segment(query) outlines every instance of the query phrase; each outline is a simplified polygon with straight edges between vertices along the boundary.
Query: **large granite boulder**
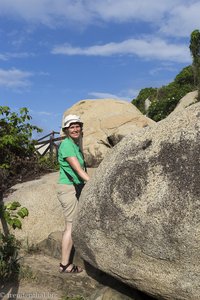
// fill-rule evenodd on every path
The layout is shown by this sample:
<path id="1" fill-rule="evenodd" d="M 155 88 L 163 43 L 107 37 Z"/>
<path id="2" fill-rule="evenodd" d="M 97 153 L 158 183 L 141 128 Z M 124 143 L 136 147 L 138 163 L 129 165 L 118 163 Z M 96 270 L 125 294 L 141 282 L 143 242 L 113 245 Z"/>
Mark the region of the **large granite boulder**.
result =
<path id="1" fill-rule="evenodd" d="M 80 115 L 84 123 L 84 138 L 83 143 L 85 158 L 86 162 L 89 167 L 97 167 L 103 159 L 108 151 L 113 145 L 111 139 L 109 141 L 108 137 L 114 134 L 114 132 L 120 128 L 120 127 L 125 125 L 126 130 L 123 130 L 123 135 L 120 135 L 120 139 L 128 134 L 138 128 L 142 128 L 156 123 L 143 115 L 133 104 L 127 102 L 114 99 L 99 99 L 97 100 L 84 100 L 80 101 L 64 112 L 63 119 L 66 115 L 71 114 L 75 114 Z M 119 141 L 119 134 L 117 138 Z M 61 133 L 62 136 L 62 130 Z"/>
<path id="2" fill-rule="evenodd" d="M 151 127 L 138 130 L 122 139 L 106 157 L 96 170 L 91 180 L 87 183 L 80 199 L 79 209 L 73 227 L 73 237 L 76 247 L 86 261 L 129 285 L 147 293 L 158 299 L 183 300 L 198 299 L 200 292 L 200 144 L 200 103 L 191 106 Z"/>

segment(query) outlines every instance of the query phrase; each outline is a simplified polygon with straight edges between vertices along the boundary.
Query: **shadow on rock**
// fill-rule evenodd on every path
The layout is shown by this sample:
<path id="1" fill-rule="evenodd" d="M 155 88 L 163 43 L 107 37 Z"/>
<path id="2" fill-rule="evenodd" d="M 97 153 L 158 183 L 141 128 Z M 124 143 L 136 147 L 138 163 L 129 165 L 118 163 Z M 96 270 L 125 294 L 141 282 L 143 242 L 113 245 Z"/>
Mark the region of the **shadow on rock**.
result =
<path id="1" fill-rule="evenodd" d="M 94 279 L 104 286 L 106 286 L 116 291 L 125 296 L 129 297 L 129 299 L 140 300 L 151 300 L 155 299 L 141 292 L 136 290 L 125 284 L 113 277 L 98 269 L 97 269 L 88 263 L 89 262 L 84 261 L 84 267 L 87 274 Z"/>

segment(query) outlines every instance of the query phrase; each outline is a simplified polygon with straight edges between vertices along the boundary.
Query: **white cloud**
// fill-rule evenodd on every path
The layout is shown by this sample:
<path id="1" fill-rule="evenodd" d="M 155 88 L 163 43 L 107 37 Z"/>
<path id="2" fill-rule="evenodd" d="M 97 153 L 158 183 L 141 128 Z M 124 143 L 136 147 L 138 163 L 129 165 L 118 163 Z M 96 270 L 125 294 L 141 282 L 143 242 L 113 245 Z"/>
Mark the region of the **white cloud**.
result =
<path id="1" fill-rule="evenodd" d="M 124 90 L 119 92 L 118 95 L 110 93 L 96 92 L 92 92 L 88 93 L 88 95 L 95 98 L 96 99 L 104 98 L 118 99 L 123 100 L 130 101 L 139 94 L 139 90 L 133 89 L 127 89 L 129 90 Z"/>
<path id="2" fill-rule="evenodd" d="M 21 52 L 23 53 L 11 53 L 7 52 L 5 53 L 0 53 L 0 60 L 6 61 L 13 58 L 26 58 L 31 56 L 35 56 L 34 55 L 33 53 Z"/>
<path id="3" fill-rule="evenodd" d="M 54 116 L 56 115 L 51 112 L 43 111 L 37 111 L 30 109 L 30 113 L 35 116 L 42 115 L 46 116 L 50 116 L 54 115 Z"/>
<path id="4" fill-rule="evenodd" d="M 163 0 L 158 1 L 156 0 L 145 0 L 141 1 L 135 0 L 111 0 L 107 1 L 107 0 L 96 1 L 90 0 L 92 1 L 87 1 L 89 7 L 96 16 L 105 21 L 125 22 L 129 21 L 138 20 L 146 22 L 150 22 L 162 19 L 163 15 L 169 10 L 176 6 L 181 1 L 177 0 L 167 0 L 169 1 Z"/>
<path id="5" fill-rule="evenodd" d="M 52 113 L 43 111 L 39 111 L 41 112 L 38 112 L 38 116 L 39 115 L 52 116 Z"/>
<path id="6" fill-rule="evenodd" d="M 70 46 L 72 45 L 65 45 L 57 46 L 52 50 L 52 54 L 76 55 L 95 56 L 101 56 L 124 55 L 135 55 L 141 58 L 148 59 L 153 59 L 171 61 L 187 63 L 191 62 L 188 46 L 186 45 L 181 45 L 171 44 L 161 39 L 153 39 L 147 38 L 145 39 L 130 39 L 117 43 L 112 42 L 102 45 L 96 45 L 85 48 L 75 47 Z"/>
<path id="7" fill-rule="evenodd" d="M 97 98 L 99 99 L 104 98 L 119 99 L 120 97 L 116 95 L 110 93 L 96 92 L 90 92 L 88 95 L 95 98 L 95 99 Z"/>
<path id="8" fill-rule="evenodd" d="M 87 4 L 86 7 L 84 1 L 64 0 L 28 0 L 30 1 L 24 0 L 1 0 L 0 5 L 0 15 L 8 15 L 17 18 L 21 18 L 28 22 L 40 23 L 44 24 L 48 26 L 54 26 L 61 23 L 68 21 L 87 22 L 87 18 L 89 18 L 87 8 Z"/>
<path id="9" fill-rule="evenodd" d="M 10 88 L 24 88 L 30 86 L 31 83 L 30 82 L 28 79 L 32 76 L 32 73 L 27 72 L 16 69 L 12 69 L 8 70 L 0 69 L 0 86 Z"/>
<path id="10" fill-rule="evenodd" d="M 70 0 L 0 0 L 0 15 L 3 16 L 7 15 L 13 18 L 19 18 L 24 20 L 29 23 L 42 24 L 52 27 L 63 25 L 72 21 L 75 28 L 81 29 L 80 25 L 88 25 L 93 23 L 112 22 L 118 23 L 127 22 L 132 22 L 133 27 L 135 22 L 141 21 L 147 23 L 147 22 L 157 30 L 157 32 L 168 34 L 175 36 L 183 36 L 187 37 L 192 30 L 200 27 L 200 20 L 199 16 L 200 6 L 199 0 L 158 0 L 144 0 L 140 1 L 136 0 L 76 0 L 78 1 Z"/>
<path id="11" fill-rule="evenodd" d="M 188 37 L 193 30 L 195 29 L 199 29 L 200 27 L 200 19 L 199 15 L 200 9 L 200 2 L 198 1 L 190 1 L 190 3 L 188 3 L 175 7 L 169 12 L 169 16 L 167 20 L 163 23 L 159 32 L 174 36 Z"/>

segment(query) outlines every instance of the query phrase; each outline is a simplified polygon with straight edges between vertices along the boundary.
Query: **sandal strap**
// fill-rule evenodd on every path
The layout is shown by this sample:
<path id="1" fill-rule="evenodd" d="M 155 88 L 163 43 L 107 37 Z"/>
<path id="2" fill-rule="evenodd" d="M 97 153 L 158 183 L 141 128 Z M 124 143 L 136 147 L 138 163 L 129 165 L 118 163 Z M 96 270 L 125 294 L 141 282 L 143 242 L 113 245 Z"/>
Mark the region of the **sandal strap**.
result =
<path id="1" fill-rule="evenodd" d="M 80 270 L 78 270 L 78 266 L 77 266 L 73 264 L 73 266 L 71 270 L 70 269 L 70 273 L 76 273 Z"/>
<path id="2" fill-rule="evenodd" d="M 71 263 L 69 263 L 65 265 L 64 266 L 61 262 L 60 264 L 61 269 L 62 267 L 62 271 L 60 272 L 65 272 L 65 271 Z"/>
<path id="3" fill-rule="evenodd" d="M 79 273 L 83 270 L 81 270 L 80 271 L 78 266 L 71 263 L 69 263 L 65 265 L 64 266 L 61 262 L 60 264 L 61 269 L 62 267 L 61 273 L 65 272 L 66 270 L 66 274 L 67 273 Z M 69 271 L 68 269 L 67 272 L 66 269 L 71 265 L 72 265 L 72 267 Z"/>

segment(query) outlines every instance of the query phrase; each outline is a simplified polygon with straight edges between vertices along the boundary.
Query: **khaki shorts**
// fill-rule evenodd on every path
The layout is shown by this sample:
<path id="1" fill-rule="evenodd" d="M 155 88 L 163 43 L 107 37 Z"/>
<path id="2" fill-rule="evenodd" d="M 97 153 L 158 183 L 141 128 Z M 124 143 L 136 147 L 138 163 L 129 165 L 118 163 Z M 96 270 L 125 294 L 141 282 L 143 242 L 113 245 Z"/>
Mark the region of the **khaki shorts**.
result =
<path id="1" fill-rule="evenodd" d="M 77 209 L 78 203 L 77 196 L 76 198 L 76 193 L 74 185 L 61 184 L 57 184 L 57 196 L 62 206 L 65 219 L 65 222 L 72 222 L 73 220 L 74 215 Z"/>

